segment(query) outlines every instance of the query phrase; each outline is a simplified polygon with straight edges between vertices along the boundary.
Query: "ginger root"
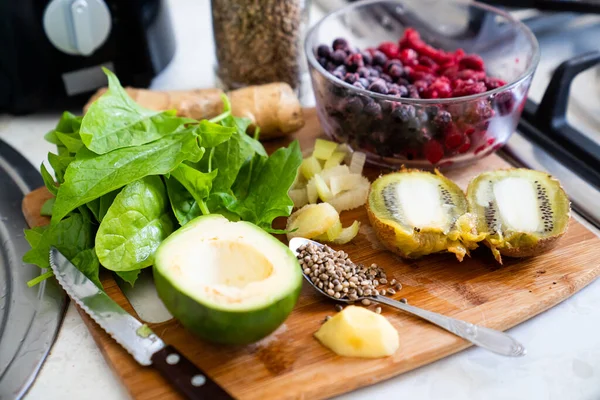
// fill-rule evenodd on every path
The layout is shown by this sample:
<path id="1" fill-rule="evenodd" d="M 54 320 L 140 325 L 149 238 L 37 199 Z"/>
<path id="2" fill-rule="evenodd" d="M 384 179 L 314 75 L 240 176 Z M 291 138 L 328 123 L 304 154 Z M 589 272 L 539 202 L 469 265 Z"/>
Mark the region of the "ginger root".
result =
<path id="1" fill-rule="evenodd" d="M 269 139 L 287 135 L 301 128 L 304 124 L 302 109 L 298 99 L 289 85 L 285 83 L 273 83 L 263 85 L 251 86 L 231 91 L 226 94 L 230 97 L 233 115 L 237 117 L 245 117 L 252 120 L 254 126 L 260 127 L 260 139 Z M 178 115 L 196 119 L 205 119 L 214 117 L 222 112 L 223 104 L 220 96 L 224 92 L 219 89 L 203 89 L 172 91 L 156 91 L 127 87 L 125 90 L 132 99 L 145 108 L 158 111 L 172 109 L 177 109 Z M 102 88 L 95 93 L 84 107 L 84 113 L 93 102 L 105 92 L 108 88 Z"/>

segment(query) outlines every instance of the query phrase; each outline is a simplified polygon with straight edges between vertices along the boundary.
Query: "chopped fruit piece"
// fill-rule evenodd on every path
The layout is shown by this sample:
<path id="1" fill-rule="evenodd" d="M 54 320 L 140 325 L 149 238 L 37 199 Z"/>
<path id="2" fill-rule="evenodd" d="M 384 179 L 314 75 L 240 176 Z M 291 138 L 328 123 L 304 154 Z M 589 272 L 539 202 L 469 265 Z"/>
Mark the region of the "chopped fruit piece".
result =
<path id="1" fill-rule="evenodd" d="M 305 188 L 301 188 L 299 189 L 294 189 L 290 190 L 288 194 L 292 200 L 295 208 L 299 208 L 307 204 L 308 202 L 307 189 Z"/>
<path id="2" fill-rule="evenodd" d="M 326 202 L 330 200 L 333 196 L 333 195 L 327 184 L 320 175 L 315 175 L 312 179 L 312 181 L 314 181 L 318 195 L 321 200 Z"/>
<path id="3" fill-rule="evenodd" d="M 329 203 L 321 203 L 319 204 L 310 204 L 303 207 L 292 214 L 288 219 L 286 227 L 288 240 L 294 237 L 302 237 L 310 239 L 315 238 L 320 235 L 325 233 L 337 223 L 339 223 L 339 214 Z"/>
<path id="4" fill-rule="evenodd" d="M 339 145 L 337 143 L 326 140 L 320 139 L 316 139 L 315 145 L 312 156 L 317 159 L 325 161 L 329 159 Z"/>
<path id="5" fill-rule="evenodd" d="M 362 182 L 363 177 L 359 174 L 348 174 L 350 175 L 335 176 L 331 177 L 329 185 L 331 191 L 334 196 L 341 192 L 352 189 L 357 186 Z"/>
<path id="6" fill-rule="evenodd" d="M 324 323 L 314 335 L 324 346 L 340 356 L 370 358 L 378 358 L 392 355 L 399 347 L 399 336 L 396 330 L 385 317 L 362 307 L 354 306 L 349 306 Z"/>
<path id="7" fill-rule="evenodd" d="M 356 237 L 359 231 L 360 225 L 360 221 L 354 221 L 354 223 L 350 226 L 341 230 L 337 236 L 331 241 L 336 244 L 345 244 L 349 242 Z"/>
<path id="8" fill-rule="evenodd" d="M 368 195 L 370 184 L 367 178 L 362 177 L 362 182 L 358 185 L 352 189 L 338 194 L 329 200 L 328 202 L 339 212 L 356 208 L 361 206 L 365 204 Z"/>
<path id="9" fill-rule="evenodd" d="M 322 241 L 326 241 L 330 242 L 334 240 L 336 238 L 342 233 L 343 229 L 342 225 L 340 221 L 337 222 L 337 223 L 333 225 L 324 233 L 314 238 L 315 240 Z"/>
<path id="10" fill-rule="evenodd" d="M 307 197 L 308 203 L 312 204 L 316 204 L 318 200 L 318 195 L 316 187 L 315 181 L 311 179 L 308 183 L 306 187 L 307 193 Z"/>
<path id="11" fill-rule="evenodd" d="M 354 152 L 352 156 L 352 157 L 350 165 L 350 172 L 356 174 L 362 174 L 363 169 L 366 159 L 366 154 L 361 152 Z"/>
<path id="12" fill-rule="evenodd" d="M 319 175 L 321 176 L 327 185 L 329 185 L 331 177 L 336 176 L 340 176 L 349 175 L 350 173 L 348 166 L 344 165 L 340 165 L 335 167 L 323 170 Z"/>
<path id="13" fill-rule="evenodd" d="M 319 162 L 316 158 L 312 157 L 308 157 L 303 160 L 300 166 L 300 171 L 306 180 L 310 180 L 314 175 L 318 174 L 322 170 L 321 166 Z"/>
<path id="14" fill-rule="evenodd" d="M 345 152 L 338 151 L 334 151 L 333 153 L 325 163 L 323 169 L 326 170 L 337 166 L 341 164 L 344 160 L 346 156 Z"/>

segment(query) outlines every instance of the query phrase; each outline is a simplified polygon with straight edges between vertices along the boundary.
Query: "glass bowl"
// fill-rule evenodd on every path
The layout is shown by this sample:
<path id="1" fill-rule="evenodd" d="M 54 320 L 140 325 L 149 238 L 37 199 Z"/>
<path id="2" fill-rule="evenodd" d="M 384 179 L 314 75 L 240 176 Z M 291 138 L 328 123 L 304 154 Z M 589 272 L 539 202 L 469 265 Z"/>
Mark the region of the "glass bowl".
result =
<path id="1" fill-rule="evenodd" d="M 421 168 L 443 167 L 465 165 L 492 153 L 506 143 L 516 127 L 525 102 L 532 77 L 539 60 L 539 48 L 534 35 L 526 26 L 501 10 L 480 3 L 442 0 L 368 0 L 351 4 L 326 16 L 309 31 L 305 43 L 305 48 L 320 122 L 327 135 L 338 142 L 347 143 L 352 149 L 365 152 L 371 164 L 395 168 L 403 165 Z M 407 28 L 413 28 L 418 32 L 425 43 L 448 52 L 464 51 L 469 54 L 477 54 L 483 59 L 487 75 L 505 81 L 505 85 L 482 93 L 446 98 L 413 98 L 415 87 L 411 88 L 412 93 L 380 94 L 346 82 L 343 72 L 336 77 L 324 67 L 333 68 L 333 59 L 317 55 L 317 48 L 323 44 L 331 46 L 335 38 L 345 38 L 350 46 L 345 51 L 347 56 L 378 46 L 382 41 L 397 43 Z M 399 62 L 404 72 L 411 71 Z"/>

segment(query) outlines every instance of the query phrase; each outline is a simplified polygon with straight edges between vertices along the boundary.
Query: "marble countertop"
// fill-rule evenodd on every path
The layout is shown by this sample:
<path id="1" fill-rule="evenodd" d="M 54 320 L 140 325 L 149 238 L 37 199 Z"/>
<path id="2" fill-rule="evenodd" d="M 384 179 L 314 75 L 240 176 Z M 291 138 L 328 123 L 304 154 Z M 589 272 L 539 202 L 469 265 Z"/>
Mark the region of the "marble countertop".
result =
<path id="1" fill-rule="evenodd" d="M 600 397 L 600 280 L 593 283 L 574 296 L 548 311 L 510 330 L 510 334 L 526 345 L 529 354 L 523 358 L 513 359 L 497 356 L 481 349 L 473 348 L 384 382 L 338 397 L 342 399 L 383 399 L 408 398 L 412 400 L 437 399 L 455 400 L 462 399 L 525 399 L 529 400 L 552 399 L 592 400 Z M 129 398 L 126 390 L 107 365 L 74 307 L 70 305 L 57 340 L 37 379 L 25 398 L 50 400 L 59 399 L 116 400 Z M 171 0 L 171 10 L 178 46 L 174 60 L 154 81 L 152 87 L 158 89 L 177 89 L 214 86 L 213 65 L 214 61 L 209 4 L 209 0 Z M 38 114 L 26 116 L 0 116 L 0 137 L 23 153 L 28 160 L 38 167 L 53 146 L 43 141 L 43 134 L 55 125 L 60 114 Z"/>

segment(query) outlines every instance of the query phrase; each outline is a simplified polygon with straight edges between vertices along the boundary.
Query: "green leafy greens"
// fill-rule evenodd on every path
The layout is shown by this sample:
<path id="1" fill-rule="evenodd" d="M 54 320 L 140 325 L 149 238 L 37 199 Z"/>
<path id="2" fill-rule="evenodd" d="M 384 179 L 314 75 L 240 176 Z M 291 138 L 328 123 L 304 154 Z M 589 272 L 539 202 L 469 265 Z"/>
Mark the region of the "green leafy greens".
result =
<path id="1" fill-rule="evenodd" d="M 113 73 L 105 69 L 110 87 L 90 108 L 83 118 L 64 112 L 56 127 L 45 135 L 46 140 L 57 146 L 57 152 L 48 154 L 48 163 L 54 171 L 53 177 L 43 164 L 41 170 L 45 185 L 55 197 L 44 203 L 43 214 L 52 216 L 52 225 L 25 230 L 25 236 L 32 248 L 22 260 L 48 269 L 48 251 L 54 245 L 80 270 L 98 286 L 100 265 L 112 271 L 133 286 L 142 268 L 152 265 L 154 253 L 159 244 L 176 228 L 203 214 L 219 213 L 232 220 L 247 220 L 272 233 L 272 222 L 276 217 L 290 215 L 293 205 L 287 193 L 295 179 L 302 157 L 298 144 L 294 142 L 287 148 L 280 148 L 269 157 L 261 143 L 246 134 L 250 119 L 232 117 L 229 100 L 223 95 L 224 113 L 212 119 L 199 121 L 177 116 L 175 111 L 153 111 L 141 107 L 130 98 Z M 53 274 L 47 271 L 27 284 L 34 285 Z"/>

